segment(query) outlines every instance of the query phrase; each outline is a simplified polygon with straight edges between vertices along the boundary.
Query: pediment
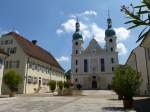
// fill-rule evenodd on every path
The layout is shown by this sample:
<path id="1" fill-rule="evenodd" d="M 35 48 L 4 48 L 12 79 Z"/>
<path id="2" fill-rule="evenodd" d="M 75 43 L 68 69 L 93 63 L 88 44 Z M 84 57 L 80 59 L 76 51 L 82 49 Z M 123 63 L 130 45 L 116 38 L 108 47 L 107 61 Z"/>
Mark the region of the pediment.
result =
<path id="1" fill-rule="evenodd" d="M 103 52 L 105 50 L 103 49 L 102 49 L 97 41 L 93 38 L 90 42 L 88 46 L 83 53 L 86 54 L 91 54 L 93 52 L 94 54 L 94 52 L 98 54 L 99 53 Z"/>

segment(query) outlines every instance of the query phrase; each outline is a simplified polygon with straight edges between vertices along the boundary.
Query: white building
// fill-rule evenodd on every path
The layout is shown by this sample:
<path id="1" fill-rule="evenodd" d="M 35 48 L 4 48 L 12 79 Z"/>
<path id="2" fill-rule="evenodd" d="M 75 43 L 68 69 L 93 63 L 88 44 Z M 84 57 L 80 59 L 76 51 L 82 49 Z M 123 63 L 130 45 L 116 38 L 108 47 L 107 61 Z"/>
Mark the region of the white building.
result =
<path id="1" fill-rule="evenodd" d="M 139 87 L 139 91 L 140 95 L 150 95 L 150 31 L 149 31 L 142 41 L 140 45 L 134 49 L 133 50 L 130 55 L 126 63 L 127 64 L 129 65 L 136 70 L 141 73 L 141 74 L 143 81 L 140 88 Z"/>
<path id="2" fill-rule="evenodd" d="M 24 79 L 22 84 L 20 84 L 18 91 L 18 93 L 27 93 L 44 92 L 48 92 L 49 90 L 49 88 L 47 84 L 49 80 L 64 81 L 65 79 L 64 75 L 64 71 L 57 61 L 56 60 L 52 55 L 52 54 L 37 45 L 35 40 L 31 42 L 18 34 L 14 32 L 11 32 L 7 34 L 2 36 L 0 39 L 0 48 L 7 52 L 9 55 L 5 62 L 5 66 L 4 73 L 8 72 L 11 69 L 15 70 L 15 71 L 21 75 L 23 79 Z M 8 89 L 3 83 L 2 88 L 2 92 L 3 94 L 8 93 Z"/>
<path id="3" fill-rule="evenodd" d="M 1 93 L 1 89 L 3 76 L 4 64 L 4 60 L 7 58 L 8 54 L 4 52 L 4 51 L 0 49 L 0 95 Z"/>
<path id="4" fill-rule="evenodd" d="M 112 28 L 112 23 L 111 18 L 108 18 L 107 20 L 108 24 L 108 28 L 105 33 L 105 41 L 106 43 L 105 48 L 102 48 L 94 38 L 91 40 L 87 48 L 83 49 L 85 48 L 82 47 L 84 42 L 83 39 L 82 34 L 80 31 L 80 24 L 77 20 L 76 25 L 76 30 L 74 34 L 73 35 L 72 44 L 72 48 L 71 71 L 71 76 L 73 81 L 77 84 L 81 84 L 83 90 L 84 89 L 108 89 L 111 85 L 112 80 L 113 76 L 114 67 L 118 64 L 118 52 L 116 52 L 116 39 L 117 39 L 115 31 Z"/>
<path id="5" fill-rule="evenodd" d="M 133 69 L 137 71 L 141 74 L 142 80 L 141 86 L 140 87 L 138 91 L 137 91 L 139 95 L 147 95 L 148 93 L 147 85 L 148 83 L 148 76 L 147 78 L 148 74 L 147 73 L 146 60 L 145 55 L 146 57 L 145 53 L 145 49 L 143 47 L 139 46 L 134 49 L 132 51 L 129 57 L 128 58 L 127 62 L 125 63 L 128 65 L 133 68 Z"/>
<path id="6" fill-rule="evenodd" d="M 147 79 L 147 86 L 149 96 L 150 94 L 150 31 L 149 31 L 142 41 L 140 46 L 144 48 L 145 49 L 145 53 L 146 65 Z"/>

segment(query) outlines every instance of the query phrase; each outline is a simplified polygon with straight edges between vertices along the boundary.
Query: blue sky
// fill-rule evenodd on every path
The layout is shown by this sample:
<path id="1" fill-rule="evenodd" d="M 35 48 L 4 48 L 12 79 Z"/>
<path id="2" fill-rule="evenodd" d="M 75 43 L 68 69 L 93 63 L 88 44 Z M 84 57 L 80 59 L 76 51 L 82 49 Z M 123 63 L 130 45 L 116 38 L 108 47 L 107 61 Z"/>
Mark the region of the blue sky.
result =
<path id="1" fill-rule="evenodd" d="M 84 38 L 85 44 L 84 42 L 84 47 L 86 47 L 91 39 L 95 36 L 99 43 L 103 47 L 105 42 L 103 41 L 104 35 L 104 31 L 107 27 L 106 21 L 108 13 L 108 9 L 110 10 L 110 14 L 113 21 L 113 26 L 117 32 L 118 38 L 118 45 L 120 53 L 119 58 L 119 63 L 125 63 L 126 60 L 132 49 L 136 47 L 136 43 L 135 42 L 137 38 L 139 30 L 126 31 L 126 29 L 128 26 L 123 23 L 127 21 L 124 15 L 120 12 L 120 8 L 123 4 L 128 5 L 132 2 L 136 4 L 141 0 L 135 0 L 136 3 L 131 0 L 0 0 L 0 34 L 2 34 L 11 31 L 17 31 L 21 35 L 32 41 L 34 39 L 38 40 L 38 44 L 52 53 L 53 55 L 60 63 L 66 70 L 70 68 L 70 61 L 72 42 L 72 37 L 74 26 L 75 16 L 78 16 L 81 23 L 81 29 L 83 32 Z"/>

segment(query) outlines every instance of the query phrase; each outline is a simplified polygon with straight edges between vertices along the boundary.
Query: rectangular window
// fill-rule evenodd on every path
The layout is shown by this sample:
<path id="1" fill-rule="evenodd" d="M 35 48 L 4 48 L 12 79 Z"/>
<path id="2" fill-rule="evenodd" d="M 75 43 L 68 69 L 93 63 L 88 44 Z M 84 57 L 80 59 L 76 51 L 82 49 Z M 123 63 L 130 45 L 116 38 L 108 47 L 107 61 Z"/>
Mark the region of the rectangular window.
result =
<path id="1" fill-rule="evenodd" d="M 78 65 L 78 60 L 77 61 L 76 59 L 75 64 Z"/>
<path id="2" fill-rule="evenodd" d="M 78 70 L 77 67 L 75 71 L 77 74 Z"/>
<path id="3" fill-rule="evenodd" d="M 114 71 L 114 67 L 112 67 L 112 71 Z"/>
<path id="4" fill-rule="evenodd" d="M 84 72 L 88 72 L 88 60 L 86 58 L 84 61 Z"/>
<path id="5" fill-rule="evenodd" d="M 111 62 L 113 65 L 114 61 L 114 58 L 111 58 Z"/>
<path id="6" fill-rule="evenodd" d="M 33 84 L 37 84 L 38 80 L 37 77 L 33 77 Z"/>
<path id="7" fill-rule="evenodd" d="M 105 62 L 103 58 L 101 60 L 101 72 L 105 72 Z"/>
<path id="8" fill-rule="evenodd" d="M 12 68 L 19 68 L 19 64 L 20 64 L 19 60 L 17 61 L 10 61 L 9 64 L 10 64 L 9 67 Z"/>
<path id="9" fill-rule="evenodd" d="M 10 49 L 10 53 L 12 54 L 16 53 L 16 49 L 18 48 L 15 47 Z"/>
<path id="10" fill-rule="evenodd" d="M 76 50 L 76 54 L 78 54 L 78 50 Z"/>
<path id="11" fill-rule="evenodd" d="M 5 68 L 8 68 L 8 61 L 6 61 L 5 64 Z"/>
<path id="12" fill-rule="evenodd" d="M 33 77 L 32 76 L 28 76 L 28 82 L 30 85 L 33 81 Z"/>
<path id="13" fill-rule="evenodd" d="M 8 47 L 6 52 L 9 54 L 11 49 L 9 48 Z"/>

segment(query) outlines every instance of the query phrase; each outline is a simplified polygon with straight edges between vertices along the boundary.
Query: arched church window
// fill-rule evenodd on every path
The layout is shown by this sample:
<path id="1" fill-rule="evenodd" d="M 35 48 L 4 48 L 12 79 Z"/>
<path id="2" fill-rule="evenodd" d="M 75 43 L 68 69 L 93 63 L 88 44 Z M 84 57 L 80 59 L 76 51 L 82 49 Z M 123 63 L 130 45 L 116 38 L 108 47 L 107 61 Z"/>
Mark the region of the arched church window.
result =
<path id="1" fill-rule="evenodd" d="M 77 67 L 75 71 L 77 74 L 78 70 Z"/>
<path id="2" fill-rule="evenodd" d="M 78 54 L 78 50 L 76 50 L 76 54 Z"/>
<path id="3" fill-rule="evenodd" d="M 111 48 L 111 52 L 113 52 L 113 48 Z"/>
<path id="4" fill-rule="evenodd" d="M 77 61 L 76 59 L 75 64 L 78 65 L 78 60 Z"/>

